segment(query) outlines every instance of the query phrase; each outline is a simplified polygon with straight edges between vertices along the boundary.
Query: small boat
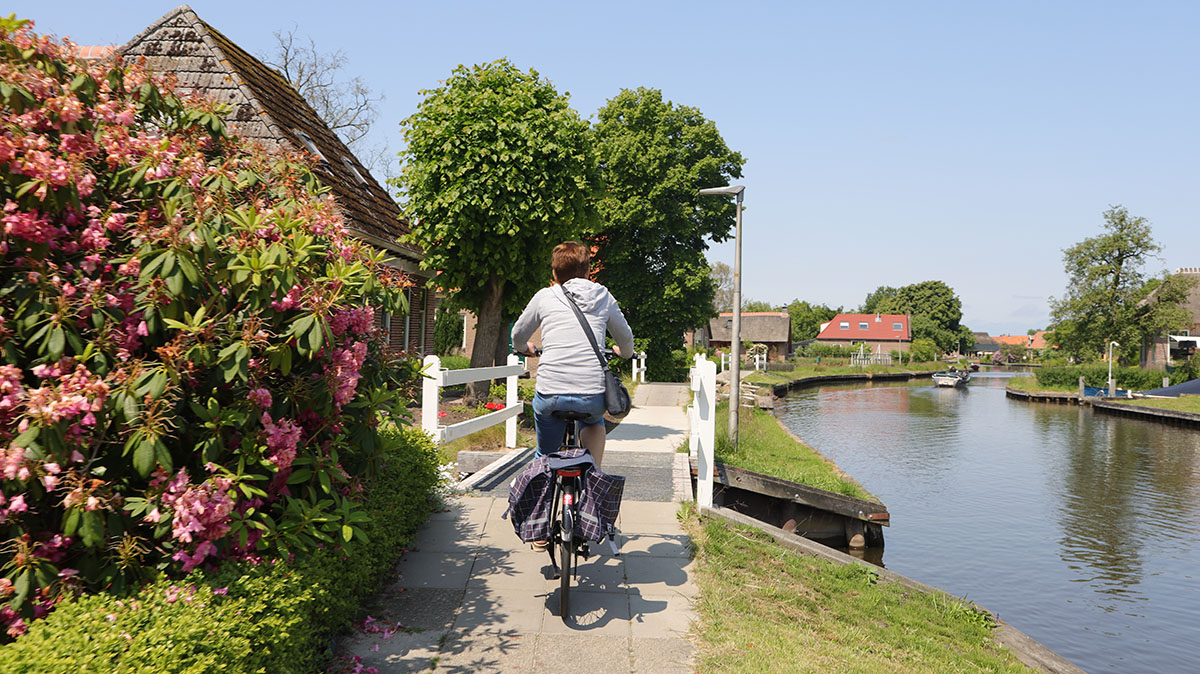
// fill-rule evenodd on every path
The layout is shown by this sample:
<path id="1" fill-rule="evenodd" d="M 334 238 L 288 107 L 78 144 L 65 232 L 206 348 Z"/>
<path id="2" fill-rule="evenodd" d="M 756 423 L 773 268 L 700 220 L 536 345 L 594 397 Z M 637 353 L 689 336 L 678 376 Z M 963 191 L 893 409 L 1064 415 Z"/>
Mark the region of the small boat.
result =
<path id="1" fill-rule="evenodd" d="M 940 387 L 959 387 L 964 386 L 969 382 L 971 377 L 970 373 L 965 371 L 944 371 L 933 373 L 932 378 L 935 384 Z"/>

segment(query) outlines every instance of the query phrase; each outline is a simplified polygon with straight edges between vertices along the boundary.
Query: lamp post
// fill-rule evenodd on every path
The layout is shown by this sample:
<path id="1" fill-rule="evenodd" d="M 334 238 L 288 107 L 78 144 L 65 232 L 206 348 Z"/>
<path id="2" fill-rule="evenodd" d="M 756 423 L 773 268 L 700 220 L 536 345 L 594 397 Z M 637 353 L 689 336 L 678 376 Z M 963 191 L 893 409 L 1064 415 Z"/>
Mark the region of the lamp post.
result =
<path id="1" fill-rule="evenodd" d="M 1112 346 L 1120 346 L 1118 342 L 1114 341 L 1111 341 L 1108 346 L 1108 385 L 1109 397 L 1115 397 L 1115 388 L 1112 373 L 1113 356 L 1112 351 Z"/>
<path id="2" fill-rule="evenodd" d="M 742 206 L 744 189 L 741 185 L 699 189 L 699 195 L 736 196 L 735 258 L 733 272 L 734 281 L 731 342 L 729 437 L 735 449 L 738 445 L 738 422 L 740 407 L 739 397 L 740 391 L 740 333 L 741 277 L 740 273 L 741 253 Z"/>

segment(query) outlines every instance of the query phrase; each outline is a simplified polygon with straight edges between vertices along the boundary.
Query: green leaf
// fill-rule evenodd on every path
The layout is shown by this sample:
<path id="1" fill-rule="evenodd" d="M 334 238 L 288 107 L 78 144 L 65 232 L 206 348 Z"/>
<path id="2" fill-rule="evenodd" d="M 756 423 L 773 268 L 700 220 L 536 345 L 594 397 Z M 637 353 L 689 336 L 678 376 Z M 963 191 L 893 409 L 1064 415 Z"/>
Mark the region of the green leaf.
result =
<path id="1" fill-rule="evenodd" d="M 63 529 L 64 536 L 74 536 L 79 525 L 80 519 L 80 515 L 82 511 L 78 508 L 70 508 L 64 520 Z"/>
<path id="2" fill-rule="evenodd" d="M 144 477 L 148 476 L 153 470 L 155 466 L 155 440 L 146 436 L 138 445 L 134 453 L 133 460 L 134 466 L 140 475 Z"/>
<path id="3" fill-rule="evenodd" d="M 173 471 L 173 462 L 169 450 L 159 437 L 154 439 L 155 458 L 158 464 L 168 473 Z"/>
<path id="4" fill-rule="evenodd" d="M 20 448 L 27 448 L 36 440 L 41 430 L 39 426 L 32 426 L 16 437 L 12 444 Z"/>
<path id="5" fill-rule="evenodd" d="M 32 589 L 32 574 L 31 569 L 27 568 L 17 576 L 17 580 L 14 583 L 14 596 L 12 601 L 12 605 L 15 609 L 19 609 L 23 604 L 29 595 Z"/>
<path id="6" fill-rule="evenodd" d="M 311 478 L 312 472 L 310 469 L 302 469 L 294 472 L 290 475 L 287 481 L 287 484 L 297 484 L 305 482 Z"/>
<path id="7" fill-rule="evenodd" d="M 65 332 L 61 326 L 57 326 L 51 331 L 48 343 L 48 356 L 53 360 L 57 360 L 61 358 L 65 345 Z"/>
<path id="8" fill-rule="evenodd" d="M 347 525 L 342 525 L 341 529 L 342 531 L 342 537 L 345 542 L 349 542 L 353 537 L 354 531 L 351 526 Z"/>
<path id="9" fill-rule="evenodd" d="M 318 324 L 318 326 L 308 331 L 307 336 L 307 346 L 310 353 L 315 353 L 320 349 L 323 342 L 323 331 Z"/>
<path id="10" fill-rule="evenodd" d="M 101 545 L 104 541 L 104 528 L 103 521 L 98 511 L 83 511 L 81 518 L 80 534 L 85 547 L 95 547 Z"/>

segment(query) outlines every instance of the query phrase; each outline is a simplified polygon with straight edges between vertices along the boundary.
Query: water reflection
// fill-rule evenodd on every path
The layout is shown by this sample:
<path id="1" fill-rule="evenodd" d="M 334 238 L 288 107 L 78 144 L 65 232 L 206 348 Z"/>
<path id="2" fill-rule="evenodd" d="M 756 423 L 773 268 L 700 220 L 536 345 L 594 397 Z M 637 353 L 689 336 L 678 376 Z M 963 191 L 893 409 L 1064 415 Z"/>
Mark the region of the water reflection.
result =
<path id="1" fill-rule="evenodd" d="M 883 499 L 894 516 L 885 555 L 889 568 L 980 602 L 1089 671 L 1192 671 L 1195 660 L 1190 645 L 1200 627 L 1200 593 L 1195 584 L 1200 555 L 1200 432 L 1094 413 L 1089 408 L 1025 403 L 1004 398 L 1004 378 L 980 373 L 966 390 L 935 388 L 925 383 L 861 387 L 837 386 L 793 393 L 779 412 L 787 425 Z"/>

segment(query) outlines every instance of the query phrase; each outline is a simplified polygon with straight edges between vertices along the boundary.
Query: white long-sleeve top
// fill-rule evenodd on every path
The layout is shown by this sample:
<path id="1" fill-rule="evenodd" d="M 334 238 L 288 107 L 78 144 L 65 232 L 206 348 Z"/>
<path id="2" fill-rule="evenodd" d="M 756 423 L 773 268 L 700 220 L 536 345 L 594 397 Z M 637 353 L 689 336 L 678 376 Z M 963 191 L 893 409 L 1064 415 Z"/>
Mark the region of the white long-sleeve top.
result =
<path id="1" fill-rule="evenodd" d="M 555 285 L 537 292 L 514 324 L 511 335 L 514 348 L 521 350 L 540 324 L 542 331 L 542 355 L 538 365 L 536 390 L 544 395 L 563 394 L 592 394 L 605 392 L 602 369 L 575 313 L 562 295 L 560 287 Z M 633 353 L 634 344 L 632 332 L 616 300 L 605 286 L 580 278 L 572 278 L 562 286 L 572 296 L 587 320 L 599 347 L 603 349 L 605 332 L 611 334 L 622 354 L 627 357 Z"/>

